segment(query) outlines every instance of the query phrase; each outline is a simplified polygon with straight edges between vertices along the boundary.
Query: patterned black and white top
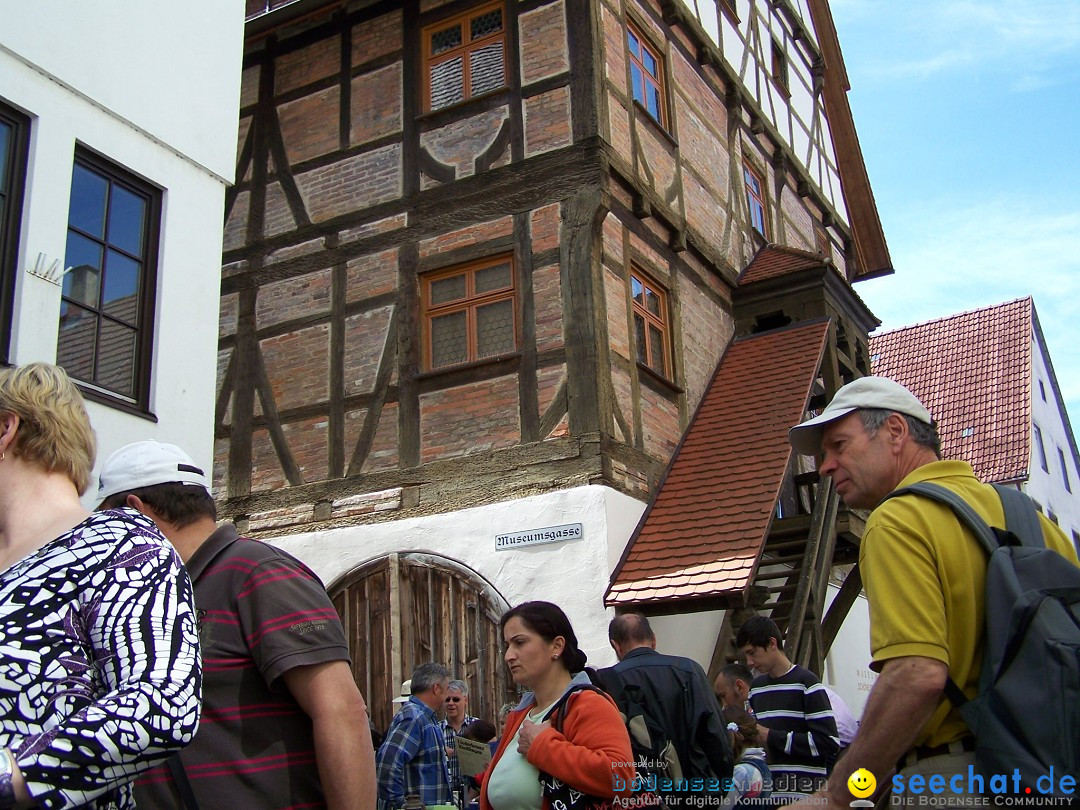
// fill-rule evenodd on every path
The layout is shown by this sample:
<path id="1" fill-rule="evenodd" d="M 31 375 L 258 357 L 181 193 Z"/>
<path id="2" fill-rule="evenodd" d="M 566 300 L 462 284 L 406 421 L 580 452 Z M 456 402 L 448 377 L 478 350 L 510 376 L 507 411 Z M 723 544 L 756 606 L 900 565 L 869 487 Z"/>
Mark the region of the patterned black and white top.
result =
<path id="1" fill-rule="evenodd" d="M 97 513 L 0 574 L 0 745 L 12 750 L 32 795 L 45 808 L 87 807 L 112 810 L 134 808 L 129 780 L 191 741 L 199 722 L 202 677 L 192 585 L 177 555 L 150 520 L 129 509 Z"/>

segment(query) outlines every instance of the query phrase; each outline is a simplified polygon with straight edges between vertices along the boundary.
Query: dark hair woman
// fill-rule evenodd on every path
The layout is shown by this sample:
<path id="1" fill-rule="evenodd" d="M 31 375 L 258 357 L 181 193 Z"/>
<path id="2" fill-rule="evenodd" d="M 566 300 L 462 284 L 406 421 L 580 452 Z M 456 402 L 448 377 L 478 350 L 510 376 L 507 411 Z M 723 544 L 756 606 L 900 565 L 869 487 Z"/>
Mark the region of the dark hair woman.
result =
<path id="1" fill-rule="evenodd" d="M 480 801 L 480 810 L 547 810 L 556 796 L 571 809 L 601 806 L 623 791 L 615 788 L 620 782 L 628 789 L 634 778 L 630 741 L 624 724 L 612 700 L 592 687 L 584 669 L 586 660 L 567 617 L 557 605 L 537 600 L 521 604 L 502 615 L 501 626 L 507 649 L 504 657 L 515 682 L 531 690 L 507 717 L 506 728 L 483 782 Z"/>

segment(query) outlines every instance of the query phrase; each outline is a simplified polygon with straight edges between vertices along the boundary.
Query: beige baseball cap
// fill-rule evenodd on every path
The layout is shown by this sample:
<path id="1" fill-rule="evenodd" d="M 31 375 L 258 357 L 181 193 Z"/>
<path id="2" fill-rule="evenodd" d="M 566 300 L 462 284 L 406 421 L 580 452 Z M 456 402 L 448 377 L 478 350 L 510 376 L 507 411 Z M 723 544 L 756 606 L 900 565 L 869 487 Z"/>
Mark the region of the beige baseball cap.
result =
<path id="1" fill-rule="evenodd" d="M 866 376 L 855 380 L 841 387 L 820 415 L 791 428 L 788 433 L 789 442 L 799 453 L 812 456 L 820 453 L 823 431 L 828 424 L 860 409 L 882 409 L 904 414 L 931 425 L 932 417 L 923 404 L 907 388 L 886 377 Z"/>

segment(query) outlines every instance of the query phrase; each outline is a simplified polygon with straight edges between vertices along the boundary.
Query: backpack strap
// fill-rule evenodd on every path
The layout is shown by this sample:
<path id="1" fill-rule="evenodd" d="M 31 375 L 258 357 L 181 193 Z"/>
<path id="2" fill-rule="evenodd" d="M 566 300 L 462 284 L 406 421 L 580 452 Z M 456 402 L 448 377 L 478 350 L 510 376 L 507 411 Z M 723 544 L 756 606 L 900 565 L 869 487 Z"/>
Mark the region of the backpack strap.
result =
<path id="1" fill-rule="evenodd" d="M 1014 534 L 1024 547 L 1045 548 L 1045 542 L 1037 511 L 1030 497 L 1019 490 L 999 484 L 993 484 L 1002 502 L 1006 521 L 1006 529 Z"/>
<path id="2" fill-rule="evenodd" d="M 958 494 L 942 486 L 928 482 L 918 482 L 891 492 L 883 501 L 903 494 L 914 493 L 942 503 L 952 508 L 956 515 L 972 532 L 988 554 L 992 554 L 1000 545 L 997 537 L 982 517 Z"/>
<path id="3" fill-rule="evenodd" d="M 573 686 L 564 693 L 550 710 L 546 713 L 541 722 L 551 719 L 553 728 L 561 733 L 566 704 L 571 696 L 577 692 L 588 691 L 592 691 L 607 696 L 603 690 L 591 684 L 579 684 Z"/>
<path id="4" fill-rule="evenodd" d="M 1000 547 L 1000 541 L 995 533 L 983 519 L 960 495 L 940 485 L 929 482 L 918 482 L 891 492 L 884 500 L 906 494 L 916 494 L 942 503 L 950 507 L 961 521 L 972 531 L 980 545 L 990 554 Z M 969 700 L 949 674 L 944 687 L 944 693 L 954 707 L 959 708 Z M 1012 503 L 1012 509 L 1017 510 L 1020 506 L 1009 496 L 1008 500 L 1001 498 L 1006 510 L 1007 522 L 1011 516 L 1007 504 Z M 995 486 L 1000 496 L 1002 490 Z M 1018 491 L 1010 490 L 1019 495 Z"/>

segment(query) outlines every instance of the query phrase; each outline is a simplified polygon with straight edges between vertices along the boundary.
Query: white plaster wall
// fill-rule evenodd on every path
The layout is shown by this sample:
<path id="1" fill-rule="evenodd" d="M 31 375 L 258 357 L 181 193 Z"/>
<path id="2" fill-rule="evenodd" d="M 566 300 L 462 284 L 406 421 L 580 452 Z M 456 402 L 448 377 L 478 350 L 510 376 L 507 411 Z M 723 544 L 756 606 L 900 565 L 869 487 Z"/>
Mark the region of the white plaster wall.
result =
<path id="1" fill-rule="evenodd" d="M 717 640 L 725 615 L 725 611 L 699 611 L 680 615 L 658 616 L 649 620 L 657 639 L 657 650 L 666 654 L 683 656 L 695 660 L 707 673 L 711 664 Z"/>
<path id="2" fill-rule="evenodd" d="M 392 553 L 423 552 L 444 556 L 475 571 L 511 605 L 536 598 L 554 602 L 565 610 L 591 665 L 602 668 L 616 662 L 607 640 L 607 624 L 615 614 L 602 603 L 609 577 L 646 505 L 605 486 L 588 486 L 437 515 L 274 538 L 269 541 L 302 559 L 331 587 L 356 568 Z M 835 642 L 822 677 L 844 700 L 858 718 L 875 675 L 869 671 L 869 621 L 864 597 L 858 598 Z M 708 670 L 725 612 L 701 611 L 650 619 L 661 652 L 689 657 Z M 583 540 L 527 546 L 505 551 L 495 551 L 495 535 L 582 522 Z M 830 585 L 829 603 L 838 590 Z"/>
<path id="3" fill-rule="evenodd" d="M 156 421 L 94 403 L 87 403 L 99 443 L 98 464 L 122 444 L 149 437 L 181 444 L 207 469 L 211 468 L 224 190 L 220 157 L 213 171 L 199 162 L 208 156 L 191 157 L 167 146 L 174 132 L 145 132 L 102 102 L 73 91 L 67 80 L 76 79 L 97 90 L 96 67 L 86 67 L 87 79 L 71 53 L 48 55 L 82 40 L 84 49 L 122 50 L 129 40 L 139 53 L 154 45 L 155 62 L 169 62 L 171 87 L 126 81 L 135 66 L 120 69 L 115 54 L 104 57 L 117 72 L 112 84 L 123 85 L 125 103 L 133 103 L 140 92 L 142 105 L 153 107 L 192 102 L 212 83 L 207 102 L 185 109 L 183 129 L 200 130 L 200 138 L 214 141 L 216 151 L 234 157 L 239 97 L 239 38 L 234 59 L 204 52 L 184 54 L 163 31 L 168 31 L 168 15 L 151 25 L 143 10 L 107 36 L 83 19 L 90 12 L 76 5 L 51 3 L 22 5 L 0 0 L 4 23 L 0 30 L 0 98 L 30 116 L 30 145 L 17 260 L 11 359 L 16 365 L 37 360 L 55 361 L 61 287 L 30 273 L 36 267 L 63 269 L 73 156 L 77 142 L 163 189 L 150 409 Z M 184 63 L 201 60 L 214 66 L 234 65 L 234 74 L 211 81 L 199 71 L 184 75 Z M 52 68 L 70 70 L 73 76 L 61 78 L 27 60 L 27 52 L 40 53 Z M 226 26 L 232 0 L 204 18 Z M 164 127 L 172 122 L 151 117 L 145 123 Z M 93 506 L 96 478 L 84 502 Z M 48 48 L 43 48 L 29 35 L 31 26 Z M 136 4 L 105 3 L 112 10 Z M 208 42 L 218 48 L 217 34 Z"/>
<path id="4" fill-rule="evenodd" d="M 238 97 L 243 45 L 244 0 L 192 0 L 182 3 L 148 2 L 144 0 L 100 0 L 84 3 L 67 0 L 0 0 L 0 48 L 32 69 L 68 87 L 73 94 L 90 100 L 223 178 L 231 181 L 235 163 Z M 6 94 L 8 71 L 0 94 Z"/>
<path id="5" fill-rule="evenodd" d="M 395 552 L 426 552 L 446 556 L 472 569 L 494 587 L 510 605 L 538 599 L 556 603 L 565 610 L 591 666 L 603 667 L 616 662 L 607 640 L 607 625 L 615 612 L 604 607 L 602 601 L 611 571 L 610 550 L 614 544 L 624 545 L 636 518 L 631 516 L 644 505 L 604 486 L 591 485 L 558 492 L 508 501 L 445 514 L 275 538 L 272 542 L 303 560 L 330 586 L 346 574 L 367 562 Z M 583 539 L 495 551 L 495 535 L 574 523 L 583 524 Z"/>
<path id="6" fill-rule="evenodd" d="M 1029 465 L 1030 475 L 1024 490 L 1043 506 L 1045 512 L 1054 512 L 1063 531 L 1072 539 L 1074 532 L 1080 533 L 1080 480 L 1064 419 L 1063 404 L 1056 398 L 1052 381 L 1052 368 L 1048 365 L 1044 356 L 1044 348 L 1038 340 L 1034 340 L 1032 350 L 1031 408 L 1033 420 L 1041 429 L 1048 471 L 1042 469 L 1035 437 L 1032 430 L 1032 455 Z M 1064 454 L 1072 493 L 1066 488 L 1058 449 Z"/>
<path id="7" fill-rule="evenodd" d="M 878 675 L 869 669 L 870 655 L 869 613 L 867 601 L 864 594 L 857 597 L 826 658 L 825 672 L 818 674 L 843 700 L 857 720 L 861 717 L 868 695 Z M 830 604 L 839 590 L 836 586 L 830 585 L 826 603 Z"/>

